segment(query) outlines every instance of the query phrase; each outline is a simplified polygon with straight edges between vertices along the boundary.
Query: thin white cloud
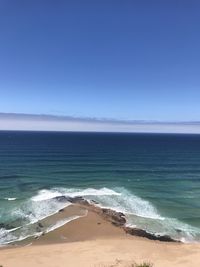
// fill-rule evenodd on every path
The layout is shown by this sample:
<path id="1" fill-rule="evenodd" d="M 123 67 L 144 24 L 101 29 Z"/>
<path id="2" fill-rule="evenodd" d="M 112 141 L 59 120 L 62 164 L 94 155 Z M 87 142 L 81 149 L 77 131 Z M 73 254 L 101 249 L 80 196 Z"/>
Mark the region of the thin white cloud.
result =
<path id="1" fill-rule="evenodd" d="M 42 131 L 81 131 L 104 132 L 133 132 L 156 133 L 189 133 L 200 134 L 200 122 L 169 122 L 147 121 L 138 121 L 107 119 L 85 118 L 81 118 L 66 116 L 41 115 L 27 114 L 1 113 L 0 114 L 0 130 L 19 130 Z"/>

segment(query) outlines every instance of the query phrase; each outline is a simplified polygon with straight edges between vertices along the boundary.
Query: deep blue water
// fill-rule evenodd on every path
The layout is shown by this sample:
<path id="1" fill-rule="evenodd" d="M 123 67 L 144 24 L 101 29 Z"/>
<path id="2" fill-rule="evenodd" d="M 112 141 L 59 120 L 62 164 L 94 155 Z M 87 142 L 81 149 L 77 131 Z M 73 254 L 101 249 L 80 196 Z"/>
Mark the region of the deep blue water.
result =
<path id="1" fill-rule="evenodd" d="M 59 203 L 53 198 L 58 195 L 67 195 L 71 196 L 82 195 L 88 199 L 95 199 L 103 206 L 109 207 L 126 213 L 129 224 L 143 228 L 150 232 L 162 234 L 169 234 L 175 238 L 185 241 L 200 241 L 200 135 L 149 134 L 86 133 L 25 132 L 0 132 L 0 243 L 7 243 L 34 233 L 28 225 L 57 211 L 64 203 Z M 22 227 L 15 230 L 9 228 Z"/>

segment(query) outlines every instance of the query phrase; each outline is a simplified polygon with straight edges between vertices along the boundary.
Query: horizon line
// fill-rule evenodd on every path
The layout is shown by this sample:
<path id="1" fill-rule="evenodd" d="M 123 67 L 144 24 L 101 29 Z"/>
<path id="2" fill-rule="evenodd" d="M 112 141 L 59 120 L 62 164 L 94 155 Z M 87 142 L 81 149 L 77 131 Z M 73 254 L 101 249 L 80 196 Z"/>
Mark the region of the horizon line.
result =
<path id="1" fill-rule="evenodd" d="M 155 133 L 181 133 L 200 134 L 200 121 L 169 121 L 147 120 L 135 120 L 104 118 L 87 117 L 69 116 L 64 115 L 42 114 L 13 113 L 0 112 L 0 130 L 11 130 L 34 131 L 60 131 L 67 132 L 65 131 L 78 132 L 116 132 Z"/>

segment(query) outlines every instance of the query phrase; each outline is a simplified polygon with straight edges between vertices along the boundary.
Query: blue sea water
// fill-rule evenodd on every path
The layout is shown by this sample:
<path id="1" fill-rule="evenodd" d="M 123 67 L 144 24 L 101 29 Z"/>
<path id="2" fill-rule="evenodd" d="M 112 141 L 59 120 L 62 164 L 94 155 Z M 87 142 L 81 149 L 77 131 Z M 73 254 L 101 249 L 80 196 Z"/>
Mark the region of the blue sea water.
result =
<path id="1" fill-rule="evenodd" d="M 167 234 L 178 240 L 186 242 L 200 242 L 200 135 L 149 134 L 89 133 L 29 132 L 13 132 L 1 131 L 0 136 L 0 244 L 6 244 L 25 239 L 26 237 L 40 234 L 34 225 L 40 220 L 56 212 L 70 203 L 60 202 L 54 198 L 58 196 L 82 196 L 89 200 L 96 200 L 100 206 L 114 209 L 126 213 L 127 225 L 139 227 L 155 234 Z M 52 225 L 47 229 L 53 229 Z"/>

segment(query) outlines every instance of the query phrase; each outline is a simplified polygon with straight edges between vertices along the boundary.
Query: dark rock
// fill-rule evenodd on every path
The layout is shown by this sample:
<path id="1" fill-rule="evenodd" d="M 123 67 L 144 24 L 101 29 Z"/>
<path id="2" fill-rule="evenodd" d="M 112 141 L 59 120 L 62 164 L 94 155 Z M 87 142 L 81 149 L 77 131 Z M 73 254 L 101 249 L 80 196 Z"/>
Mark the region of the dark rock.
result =
<path id="1" fill-rule="evenodd" d="M 125 232 L 131 235 L 137 236 L 144 237 L 151 240 L 156 240 L 166 242 L 179 242 L 175 240 L 170 237 L 171 236 L 165 235 L 155 235 L 148 232 L 144 230 L 137 228 L 124 227 Z"/>
<path id="2" fill-rule="evenodd" d="M 68 202 L 82 204 L 86 205 L 90 205 L 89 202 L 82 197 L 76 196 L 78 197 L 71 198 L 73 197 L 63 196 L 59 196 L 54 198 L 56 199 L 56 200 L 60 202 Z"/>
<path id="3" fill-rule="evenodd" d="M 59 212 L 63 212 L 64 210 L 65 209 L 60 209 Z"/>
<path id="4" fill-rule="evenodd" d="M 72 198 L 70 200 L 71 203 L 76 203 L 86 205 L 91 205 L 89 202 L 82 197 L 78 197 L 80 196 Z"/>
<path id="5" fill-rule="evenodd" d="M 112 224 L 113 224 L 117 226 L 123 226 L 126 222 L 125 215 L 123 213 L 114 211 L 115 210 L 106 209 L 102 209 L 102 214 L 104 218 L 112 222 Z"/>
<path id="6" fill-rule="evenodd" d="M 58 196 L 54 198 L 56 199 L 56 200 L 60 202 L 65 202 L 70 201 L 71 198 L 70 197 L 62 196 Z"/>
<path id="7" fill-rule="evenodd" d="M 93 200 L 91 200 L 92 205 L 93 203 L 97 205 L 98 204 L 99 204 L 97 201 Z"/>
<path id="8" fill-rule="evenodd" d="M 38 225 L 41 229 L 42 228 L 45 226 L 41 225 L 43 224 L 39 222 Z"/>

